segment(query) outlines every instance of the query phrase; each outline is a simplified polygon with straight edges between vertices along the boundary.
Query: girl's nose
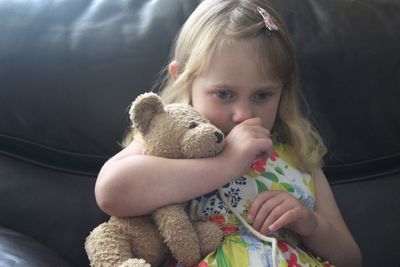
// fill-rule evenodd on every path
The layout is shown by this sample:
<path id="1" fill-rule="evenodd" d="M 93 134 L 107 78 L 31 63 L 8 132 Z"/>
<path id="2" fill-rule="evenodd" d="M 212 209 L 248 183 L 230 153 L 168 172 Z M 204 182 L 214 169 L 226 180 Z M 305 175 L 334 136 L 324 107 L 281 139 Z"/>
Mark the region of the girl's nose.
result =
<path id="1" fill-rule="evenodd" d="M 233 111 L 232 118 L 233 122 L 237 123 L 238 124 L 246 120 L 254 117 L 254 116 L 251 105 L 250 103 L 241 103 L 235 106 Z"/>

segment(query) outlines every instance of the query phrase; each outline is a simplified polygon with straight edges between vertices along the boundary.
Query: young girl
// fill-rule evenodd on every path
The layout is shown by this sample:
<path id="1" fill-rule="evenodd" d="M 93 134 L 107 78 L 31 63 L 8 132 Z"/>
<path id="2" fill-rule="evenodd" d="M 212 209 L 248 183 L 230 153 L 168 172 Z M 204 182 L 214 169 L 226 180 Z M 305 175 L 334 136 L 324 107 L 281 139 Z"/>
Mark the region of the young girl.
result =
<path id="1" fill-rule="evenodd" d="M 360 252 L 347 227 L 336 204 L 327 180 L 320 168 L 325 149 L 320 137 L 301 113 L 298 101 L 298 73 L 292 46 L 286 26 L 276 13 L 263 0 L 205 0 L 197 8 L 184 25 L 177 39 L 168 72 L 161 95 L 166 103 L 185 102 L 190 104 L 224 132 L 226 137 L 226 145 L 222 153 L 213 158 L 184 160 L 168 159 L 143 155 L 141 142 L 129 140 L 127 146 L 105 164 L 100 172 L 96 185 L 96 197 L 100 207 L 111 216 L 136 216 L 146 214 L 164 205 L 192 200 L 190 208 L 194 217 L 205 217 L 219 224 L 225 234 L 221 247 L 204 258 L 197 266 L 272 266 L 271 245 L 253 236 L 229 211 L 218 194 L 217 189 L 222 187 L 223 193 L 230 203 L 256 230 L 265 235 L 274 235 L 278 240 L 278 266 L 361 266 Z"/>

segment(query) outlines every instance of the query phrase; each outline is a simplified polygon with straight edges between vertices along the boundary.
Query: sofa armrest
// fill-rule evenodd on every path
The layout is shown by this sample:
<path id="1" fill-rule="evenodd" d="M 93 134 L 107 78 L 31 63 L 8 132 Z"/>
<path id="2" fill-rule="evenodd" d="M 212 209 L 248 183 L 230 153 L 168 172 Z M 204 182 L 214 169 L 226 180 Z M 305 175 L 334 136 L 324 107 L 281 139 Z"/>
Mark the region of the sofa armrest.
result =
<path id="1" fill-rule="evenodd" d="M 73 267 L 61 257 L 40 243 L 29 237 L 11 230 L 7 228 L 0 226 L 0 266 L 43 267 L 47 266 L 52 267 L 56 266 L 61 267 Z"/>

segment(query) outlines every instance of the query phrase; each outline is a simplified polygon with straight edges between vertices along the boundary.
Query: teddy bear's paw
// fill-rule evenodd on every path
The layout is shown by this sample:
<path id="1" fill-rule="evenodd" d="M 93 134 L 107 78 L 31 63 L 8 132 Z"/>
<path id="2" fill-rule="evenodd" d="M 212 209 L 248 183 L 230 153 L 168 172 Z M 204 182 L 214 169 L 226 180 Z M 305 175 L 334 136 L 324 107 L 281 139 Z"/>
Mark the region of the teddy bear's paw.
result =
<path id="1" fill-rule="evenodd" d="M 146 260 L 140 259 L 129 259 L 125 261 L 121 264 L 117 266 L 119 267 L 150 267 L 152 266 L 145 261 Z"/>

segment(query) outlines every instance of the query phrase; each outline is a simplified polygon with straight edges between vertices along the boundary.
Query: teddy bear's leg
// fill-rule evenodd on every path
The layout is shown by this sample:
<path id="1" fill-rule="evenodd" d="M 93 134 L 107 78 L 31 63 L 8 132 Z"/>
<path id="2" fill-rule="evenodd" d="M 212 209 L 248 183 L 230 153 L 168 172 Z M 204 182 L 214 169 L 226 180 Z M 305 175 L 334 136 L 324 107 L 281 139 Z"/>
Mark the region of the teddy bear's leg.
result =
<path id="1" fill-rule="evenodd" d="M 118 223 L 111 221 L 102 224 L 95 228 L 86 239 L 85 246 L 86 251 L 89 258 L 90 264 L 93 267 L 105 267 L 116 266 L 133 256 L 130 247 L 130 238 L 129 233 L 127 230 L 127 224 L 122 220 Z"/>
<path id="2" fill-rule="evenodd" d="M 201 255 L 204 256 L 213 251 L 214 251 L 220 246 L 222 238 L 223 238 L 223 234 L 220 228 L 215 224 L 211 222 L 207 221 L 199 221 L 193 223 L 193 226 L 197 234 L 199 242 Z"/>
<path id="3" fill-rule="evenodd" d="M 179 204 L 180 205 L 170 205 L 158 209 L 153 212 L 153 217 L 164 240 L 176 260 L 185 266 L 191 266 L 199 262 L 200 256 L 200 250 L 197 235 L 187 214 L 184 209 L 183 205 Z"/>
<path id="4" fill-rule="evenodd" d="M 123 218 L 115 217 L 111 217 L 109 222 L 101 224 L 92 231 L 86 241 L 85 246 L 90 262 L 91 266 L 96 267 L 124 266 L 127 267 L 149 267 L 149 263 L 154 266 L 158 266 L 166 256 L 168 251 L 166 247 L 163 243 L 157 228 L 149 215 L 140 217 L 129 217 Z M 138 256 L 140 259 L 133 258 Z"/>

